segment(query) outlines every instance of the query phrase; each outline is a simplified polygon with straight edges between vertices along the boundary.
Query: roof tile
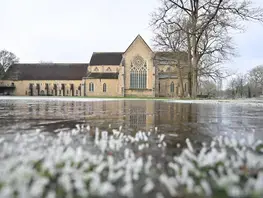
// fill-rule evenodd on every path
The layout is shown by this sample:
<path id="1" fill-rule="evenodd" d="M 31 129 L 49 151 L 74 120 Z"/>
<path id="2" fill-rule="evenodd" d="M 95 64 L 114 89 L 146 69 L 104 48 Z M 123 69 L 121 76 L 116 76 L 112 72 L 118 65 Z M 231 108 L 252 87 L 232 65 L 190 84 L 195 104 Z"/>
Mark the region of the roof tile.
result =
<path id="1" fill-rule="evenodd" d="M 10 67 L 7 72 L 4 78 L 4 80 L 80 80 L 85 76 L 86 76 L 88 64 L 84 63 L 47 63 L 43 64 L 39 63 L 40 64 L 15 64 L 11 66 Z"/>
<path id="2" fill-rule="evenodd" d="M 123 53 L 121 52 L 94 52 L 92 55 L 90 62 L 90 65 L 120 65 L 122 60 L 122 57 Z"/>

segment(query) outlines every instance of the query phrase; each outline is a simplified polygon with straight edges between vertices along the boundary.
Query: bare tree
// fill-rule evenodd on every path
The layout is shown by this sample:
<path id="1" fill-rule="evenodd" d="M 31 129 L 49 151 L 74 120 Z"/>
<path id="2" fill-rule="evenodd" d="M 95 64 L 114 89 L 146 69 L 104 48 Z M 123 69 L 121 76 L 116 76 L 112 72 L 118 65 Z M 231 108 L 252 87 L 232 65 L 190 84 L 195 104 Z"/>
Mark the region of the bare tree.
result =
<path id="1" fill-rule="evenodd" d="M 199 91 L 201 95 L 207 95 L 209 98 L 214 97 L 216 96 L 217 88 L 215 82 L 210 80 L 203 80 L 205 81 L 201 81 L 200 84 L 200 89 Z"/>
<path id="2" fill-rule="evenodd" d="M 160 50 L 165 52 L 167 53 L 158 53 L 163 55 L 156 57 L 156 59 L 158 62 L 166 60 L 169 65 L 176 68 L 180 86 L 180 96 L 183 97 L 185 96 L 184 90 L 184 86 L 183 81 L 188 76 L 185 76 L 185 72 L 184 67 L 186 66 L 187 60 L 187 54 L 185 51 L 186 47 L 185 43 L 186 43 L 186 33 L 176 28 L 172 25 L 162 25 L 155 33 L 155 38 L 153 39 L 155 47 Z"/>
<path id="3" fill-rule="evenodd" d="M 191 71 L 192 97 L 196 97 L 197 91 L 197 86 L 198 74 L 202 57 L 206 55 L 211 57 L 215 57 L 216 63 L 221 58 L 225 59 L 226 57 L 221 55 L 228 55 L 229 51 L 222 52 L 221 45 L 221 41 L 218 41 L 215 36 L 219 30 L 221 36 L 224 35 L 228 36 L 230 31 L 235 30 L 241 30 L 244 21 L 263 21 L 263 12 L 262 8 L 253 7 L 252 1 L 246 0 L 161 0 L 161 5 L 153 14 L 153 20 L 151 24 L 157 29 L 163 25 L 172 25 L 181 31 L 185 32 L 186 36 L 189 64 Z M 202 48 L 205 41 L 209 41 L 213 38 L 211 44 L 205 46 L 213 46 L 213 50 L 206 48 Z M 225 37 L 222 41 L 226 41 Z"/>
<path id="4" fill-rule="evenodd" d="M 1 50 L 0 53 L 0 80 L 4 75 L 5 73 L 12 64 L 19 62 L 19 60 L 14 53 L 10 52 L 6 50 Z"/>
<path id="5" fill-rule="evenodd" d="M 263 65 L 259 65 L 261 66 L 258 66 L 252 69 L 248 74 L 248 76 L 250 84 L 254 86 L 254 88 L 260 88 L 263 94 Z"/>
<path id="6" fill-rule="evenodd" d="M 231 91 L 233 99 L 234 98 L 240 97 L 242 98 L 247 95 L 248 97 L 248 90 L 246 89 L 248 81 L 246 80 L 248 79 L 246 74 L 238 74 L 234 76 L 233 76 L 229 83 L 228 88 Z"/>

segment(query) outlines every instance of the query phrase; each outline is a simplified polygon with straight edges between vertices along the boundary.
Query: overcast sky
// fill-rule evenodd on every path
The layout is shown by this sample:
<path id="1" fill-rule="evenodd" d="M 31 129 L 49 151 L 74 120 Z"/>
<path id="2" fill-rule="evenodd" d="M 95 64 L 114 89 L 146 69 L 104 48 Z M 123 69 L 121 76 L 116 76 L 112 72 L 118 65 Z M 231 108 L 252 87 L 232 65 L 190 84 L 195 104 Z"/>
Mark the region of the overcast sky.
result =
<path id="1" fill-rule="evenodd" d="M 158 4 L 158 0 L 58 0 L 1 0 L 0 4 L 1 8 L 0 17 L 0 49 L 6 49 L 13 52 L 20 58 L 20 62 L 37 62 L 41 61 L 64 62 L 89 62 L 92 51 L 124 51 L 136 36 L 139 34 L 151 45 L 152 34 L 149 26 L 150 14 Z M 257 24 L 248 24 L 246 33 L 235 36 L 235 40 L 240 57 L 236 58 L 225 66 L 234 71 L 244 72 L 259 64 L 263 64 L 263 25 Z M 253 0 L 257 4 L 263 6 L 263 0 Z"/>

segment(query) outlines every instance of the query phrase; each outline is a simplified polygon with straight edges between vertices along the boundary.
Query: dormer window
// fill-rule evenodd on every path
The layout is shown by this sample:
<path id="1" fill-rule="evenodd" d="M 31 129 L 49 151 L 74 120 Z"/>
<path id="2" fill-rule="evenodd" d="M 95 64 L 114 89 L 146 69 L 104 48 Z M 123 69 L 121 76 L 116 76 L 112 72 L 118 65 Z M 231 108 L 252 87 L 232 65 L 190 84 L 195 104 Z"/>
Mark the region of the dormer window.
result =
<path id="1" fill-rule="evenodd" d="M 111 68 L 109 66 L 106 70 L 107 72 L 111 72 Z"/>

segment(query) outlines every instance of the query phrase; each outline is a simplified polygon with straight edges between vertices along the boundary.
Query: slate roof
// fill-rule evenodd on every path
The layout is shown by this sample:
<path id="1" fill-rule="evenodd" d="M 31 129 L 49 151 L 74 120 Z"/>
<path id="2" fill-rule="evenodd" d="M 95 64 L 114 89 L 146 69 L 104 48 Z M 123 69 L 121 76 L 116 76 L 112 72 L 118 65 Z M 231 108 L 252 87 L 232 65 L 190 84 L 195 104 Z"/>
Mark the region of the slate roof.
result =
<path id="1" fill-rule="evenodd" d="M 119 73 L 89 73 L 87 77 L 89 79 L 118 79 L 118 77 Z"/>
<path id="2" fill-rule="evenodd" d="M 94 52 L 92 55 L 90 62 L 90 65 L 119 65 L 121 64 L 123 52 Z"/>
<path id="3" fill-rule="evenodd" d="M 188 53 L 186 52 L 182 52 L 184 51 L 180 52 L 179 51 L 177 52 L 155 52 L 155 60 L 160 61 L 171 61 L 180 59 L 181 61 L 186 62 L 187 62 L 188 58 Z"/>
<path id="4" fill-rule="evenodd" d="M 43 64 L 39 63 L 37 64 L 15 64 L 11 66 L 10 67 L 4 77 L 4 80 L 80 80 L 84 77 L 86 76 L 88 64 L 84 63 L 45 63 Z"/>

